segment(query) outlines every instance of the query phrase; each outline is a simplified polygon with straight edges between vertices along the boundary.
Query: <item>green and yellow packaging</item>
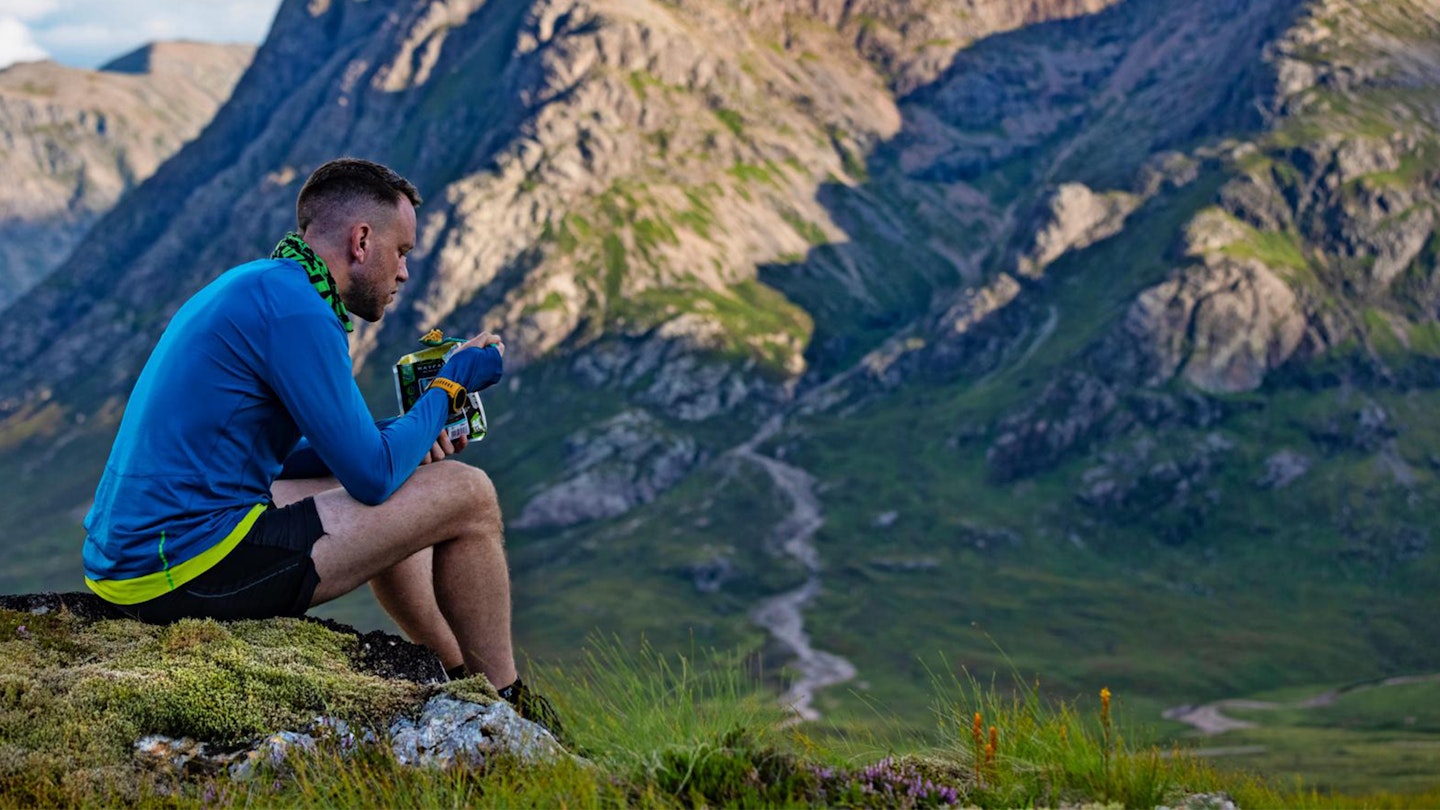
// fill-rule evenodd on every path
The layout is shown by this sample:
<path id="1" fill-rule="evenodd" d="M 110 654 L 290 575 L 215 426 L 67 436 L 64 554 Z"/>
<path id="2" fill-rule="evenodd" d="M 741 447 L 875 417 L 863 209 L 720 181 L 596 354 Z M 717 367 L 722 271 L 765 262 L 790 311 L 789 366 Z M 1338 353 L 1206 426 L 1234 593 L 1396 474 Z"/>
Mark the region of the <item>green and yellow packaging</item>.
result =
<path id="1" fill-rule="evenodd" d="M 462 345 L 462 340 L 443 338 L 437 329 L 420 339 L 425 348 L 401 357 L 393 368 L 398 402 L 402 414 L 412 407 L 428 388 L 452 353 Z M 483 406 L 477 392 L 468 392 L 462 414 L 453 417 L 444 427 L 451 441 L 467 434 L 472 441 L 483 439 L 487 432 L 487 423 Z"/>

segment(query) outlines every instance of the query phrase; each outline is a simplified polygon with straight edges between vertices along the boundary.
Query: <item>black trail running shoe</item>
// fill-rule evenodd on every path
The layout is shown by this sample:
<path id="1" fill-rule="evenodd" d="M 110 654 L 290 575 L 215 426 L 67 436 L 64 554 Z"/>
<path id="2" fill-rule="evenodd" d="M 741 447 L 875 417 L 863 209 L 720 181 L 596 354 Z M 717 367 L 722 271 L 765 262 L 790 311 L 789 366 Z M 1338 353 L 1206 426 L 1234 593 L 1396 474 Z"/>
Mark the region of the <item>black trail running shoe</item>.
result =
<path id="1" fill-rule="evenodd" d="M 521 717 L 536 723 L 547 729 L 561 744 L 569 744 L 558 714 L 547 699 L 531 690 L 518 677 L 514 683 L 498 691 L 499 695 L 513 706 Z"/>

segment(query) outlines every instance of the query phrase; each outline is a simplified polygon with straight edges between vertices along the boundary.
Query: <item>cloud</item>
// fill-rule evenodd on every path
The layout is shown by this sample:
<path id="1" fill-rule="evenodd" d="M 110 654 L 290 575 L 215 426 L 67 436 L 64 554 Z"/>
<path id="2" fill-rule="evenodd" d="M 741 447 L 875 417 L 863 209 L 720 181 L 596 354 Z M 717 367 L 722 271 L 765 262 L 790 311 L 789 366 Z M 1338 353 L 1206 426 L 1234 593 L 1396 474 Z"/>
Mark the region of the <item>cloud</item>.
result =
<path id="1" fill-rule="evenodd" d="M 281 0 L 6 0 L 7 13 L 27 21 L 36 41 L 62 63 L 83 67 L 94 67 L 146 43 L 163 39 L 258 43 L 265 37 Z M 19 12 L 9 12 L 10 5 L 17 5 Z"/>
<path id="2" fill-rule="evenodd" d="M 36 40 L 28 26 L 18 18 L 8 15 L 0 16 L 0 69 L 17 62 L 38 60 L 49 58 L 49 54 Z"/>
<path id="3" fill-rule="evenodd" d="M 32 21 L 58 10 L 60 6 L 59 0 L 7 0 L 5 16 L 17 18 L 22 21 Z"/>

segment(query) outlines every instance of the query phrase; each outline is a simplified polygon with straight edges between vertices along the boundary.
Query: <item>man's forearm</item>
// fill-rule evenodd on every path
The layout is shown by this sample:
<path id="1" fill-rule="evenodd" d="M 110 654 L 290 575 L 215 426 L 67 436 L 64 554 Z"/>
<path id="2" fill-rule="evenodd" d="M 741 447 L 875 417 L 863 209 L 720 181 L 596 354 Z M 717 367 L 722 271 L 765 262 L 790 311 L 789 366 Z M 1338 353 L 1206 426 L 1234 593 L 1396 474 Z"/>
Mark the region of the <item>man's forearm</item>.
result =
<path id="1" fill-rule="evenodd" d="M 316 478 L 333 477 L 334 473 L 309 443 L 307 439 L 302 438 L 300 442 L 285 460 L 276 480 L 312 479 Z M 395 416 L 376 421 L 376 427 L 381 430 L 395 420 Z"/>

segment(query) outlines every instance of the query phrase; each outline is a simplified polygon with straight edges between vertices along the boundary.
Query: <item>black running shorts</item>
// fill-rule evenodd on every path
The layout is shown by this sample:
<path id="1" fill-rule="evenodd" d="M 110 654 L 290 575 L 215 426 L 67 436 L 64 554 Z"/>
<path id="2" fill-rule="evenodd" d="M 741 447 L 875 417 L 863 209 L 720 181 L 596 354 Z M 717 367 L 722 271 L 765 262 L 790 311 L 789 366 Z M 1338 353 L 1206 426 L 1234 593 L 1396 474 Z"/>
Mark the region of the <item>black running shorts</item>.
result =
<path id="1" fill-rule="evenodd" d="M 306 498 L 282 508 L 270 507 L 256 520 L 249 533 L 215 566 L 175 590 L 142 603 L 116 606 L 131 616 L 147 623 L 164 624 L 183 618 L 211 618 L 219 620 L 256 619 L 284 616 L 298 617 L 305 613 L 320 581 L 311 557 L 311 548 L 324 532 L 313 498 Z"/>

